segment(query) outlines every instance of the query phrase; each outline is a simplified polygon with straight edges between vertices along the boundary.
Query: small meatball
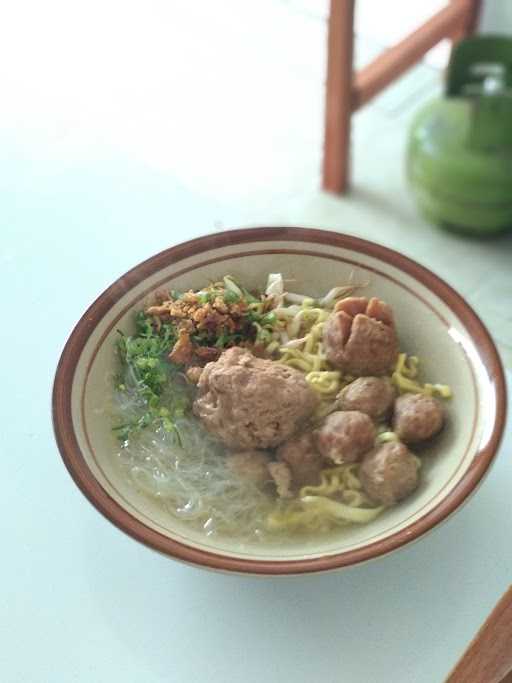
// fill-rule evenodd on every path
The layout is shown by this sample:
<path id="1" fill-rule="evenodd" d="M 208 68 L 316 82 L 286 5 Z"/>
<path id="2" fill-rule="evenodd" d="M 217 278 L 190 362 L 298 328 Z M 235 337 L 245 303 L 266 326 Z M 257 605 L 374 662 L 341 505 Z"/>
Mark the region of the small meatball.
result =
<path id="1" fill-rule="evenodd" d="M 380 376 L 388 373 L 394 368 L 398 355 L 398 343 L 391 309 L 388 305 L 376 298 L 369 299 L 352 297 L 338 303 L 334 313 L 330 315 L 324 326 L 323 340 L 327 357 L 332 364 L 346 372 L 356 376 L 375 375 Z"/>
<path id="2" fill-rule="evenodd" d="M 393 504 L 406 497 L 416 489 L 419 480 L 417 463 L 414 457 L 404 444 L 397 442 L 390 442 L 382 445 L 366 455 L 359 469 L 359 474 L 362 486 L 367 495 L 376 503 L 388 506 Z"/>
<path id="3" fill-rule="evenodd" d="M 271 480 L 270 474 L 268 468 L 270 461 L 268 454 L 262 451 L 254 450 L 233 453 L 227 457 L 226 463 L 229 469 L 237 475 L 258 485 L 262 485 Z"/>
<path id="4" fill-rule="evenodd" d="M 275 483 L 278 496 L 282 498 L 289 498 L 293 496 L 292 487 L 292 474 L 287 464 L 283 462 L 272 462 L 268 465 L 268 469 L 271 476 Z"/>
<path id="5" fill-rule="evenodd" d="M 444 409 L 439 400 L 430 396 L 408 393 L 397 398 L 394 405 L 393 428 L 399 439 L 406 443 L 413 444 L 428 439 L 436 434 L 442 429 L 444 421 Z"/>
<path id="6" fill-rule="evenodd" d="M 198 394 L 193 406 L 194 413 L 201 419 L 205 427 L 232 449 L 264 449 L 276 447 L 291 437 L 311 414 L 318 403 L 318 397 L 308 384 L 301 372 L 268 360 L 257 358 L 246 349 L 235 347 L 223 352 L 218 361 L 207 364 L 201 374 L 198 385 Z"/>
<path id="7" fill-rule="evenodd" d="M 376 431 L 373 423 L 369 416 L 361 412 L 355 411 L 339 411 L 329 414 L 319 429 L 315 431 L 316 444 L 321 454 L 326 458 L 337 464 L 357 462 L 362 456 L 374 446 Z"/>
<path id="8" fill-rule="evenodd" d="M 345 387 L 338 395 L 338 404 L 341 409 L 345 411 L 359 411 L 368 415 L 375 420 L 381 419 L 390 413 L 396 394 L 395 390 L 391 382 L 388 378 L 380 377 L 362 377 L 355 380 Z"/>
<path id="9" fill-rule="evenodd" d="M 293 483 L 297 488 L 307 485 L 315 485 L 319 483 L 320 479 L 320 471 L 325 464 L 322 456 L 318 451 L 313 440 L 312 434 L 309 432 L 289 440 L 279 447 L 277 451 L 277 458 L 287 464 L 291 472 Z"/>

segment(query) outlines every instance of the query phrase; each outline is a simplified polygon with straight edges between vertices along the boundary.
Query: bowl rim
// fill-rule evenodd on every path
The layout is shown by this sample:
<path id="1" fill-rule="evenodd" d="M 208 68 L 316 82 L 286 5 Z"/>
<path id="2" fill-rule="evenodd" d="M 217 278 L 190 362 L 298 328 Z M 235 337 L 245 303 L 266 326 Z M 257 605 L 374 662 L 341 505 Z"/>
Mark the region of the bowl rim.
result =
<path id="1" fill-rule="evenodd" d="M 91 304 L 75 326 L 64 347 L 55 374 L 52 397 L 52 415 L 55 438 L 63 461 L 75 483 L 90 502 L 113 524 L 133 538 L 155 550 L 181 561 L 207 568 L 242 573 L 270 575 L 286 575 L 319 572 L 343 568 L 380 557 L 418 539 L 457 510 L 477 487 L 487 472 L 494 458 L 503 434 L 507 408 L 506 384 L 503 368 L 497 349 L 486 327 L 472 308 L 453 288 L 427 268 L 401 253 L 379 244 L 352 235 L 321 229 L 289 226 L 241 228 L 210 234 L 170 247 L 143 261 L 118 278 Z M 441 298 L 467 329 L 478 350 L 479 356 L 487 370 L 495 400 L 496 411 L 492 432 L 483 447 L 476 452 L 467 471 L 447 496 L 415 522 L 384 538 L 355 549 L 319 557 L 284 560 L 266 560 L 232 556 L 194 547 L 168 537 L 137 519 L 108 494 L 90 470 L 81 451 L 73 426 L 71 395 L 74 376 L 81 353 L 97 324 L 117 301 L 136 285 L 168 265 L 209 250 L 262 241 L 274 241 L 329 245 L 363 254 L 380 260 L 406 273 Z"/>

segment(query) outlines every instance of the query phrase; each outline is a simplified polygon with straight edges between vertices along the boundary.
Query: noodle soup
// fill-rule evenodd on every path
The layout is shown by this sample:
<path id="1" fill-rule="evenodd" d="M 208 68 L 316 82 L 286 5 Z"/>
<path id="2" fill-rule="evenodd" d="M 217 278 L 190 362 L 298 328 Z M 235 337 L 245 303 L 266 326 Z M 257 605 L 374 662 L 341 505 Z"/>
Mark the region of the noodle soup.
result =
<path id="1" fill-rule="evenodd" d="M 440 399 L 451 398 L 449 386 L 420 382 L 419 359 L 400 352 L 391 308 L 378 299 L 354 295 L 364 291 L 364 282 L 335 286 L 321 298 L 289 292 L 281 274 L 270 274 L 261 291 L 250 291 L 229 276 L 190 292 L 156 292 L 149 305 L 135 315 L 136 333 L 118 338 L 119 371 L 112 396 L 113 428 L 119 439 L 117 461 L 134 488 L 157 501 L 165 513 L 186 521 L 209 536 L 219 534 L 269 541 L 294 534 L 321 533 L 346 525 L 368 523 L 415 491 L 421 476 L 421 448 L 443 428 L 444 412 Z"/>

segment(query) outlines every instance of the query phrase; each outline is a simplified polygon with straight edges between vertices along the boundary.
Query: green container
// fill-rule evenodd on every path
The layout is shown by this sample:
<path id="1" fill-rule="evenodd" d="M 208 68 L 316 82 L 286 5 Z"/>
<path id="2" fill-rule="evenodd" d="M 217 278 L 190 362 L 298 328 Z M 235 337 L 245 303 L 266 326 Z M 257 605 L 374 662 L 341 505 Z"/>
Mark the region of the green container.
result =
<path id="1" fill-rule="evenodd" d="M 493 36 L 482 36 L 463 41 L 454 48 L 448 71 L 446 95 L 423 108 L 415 118 L 410 131 L 407 154 L 407 176 L 420 209 L 429 219 L 446 227 L 476 235 L 494 234 L 512 227 L 512 39 Z"/>

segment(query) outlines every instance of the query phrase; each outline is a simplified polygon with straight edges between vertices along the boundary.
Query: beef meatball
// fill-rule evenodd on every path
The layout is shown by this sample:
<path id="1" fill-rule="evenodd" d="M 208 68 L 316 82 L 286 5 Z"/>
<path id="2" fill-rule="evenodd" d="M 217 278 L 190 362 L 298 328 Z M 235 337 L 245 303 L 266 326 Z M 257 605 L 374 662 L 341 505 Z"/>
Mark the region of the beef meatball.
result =
<path id="1" fill-rule="evenodd" d="M 241 478 L 248 480 L 258 485 L 262 485 L 271 480 L 270 474 L 268 468 L 270 462 L 270 458 L 268 454 L 262 451 L 254 450 L 242 451 L 230 454 L 227 458 L 226 463 L 229 469 Z"/>
<path id="2" fill-rule="evenodd" d="M 307 383 L 302 373 L 292 368 L 253 356 L 247 349 L 235 347 L 224 352 L 218 360 L 207 364 L 201 374 L 198 384 L 198 395 L 193 405 L 194 412 L 202 421 L 206 428 L 232 449 L 265 449 L 277 446 L 289 438 L 308 417 L 317 405 L 317 396 Z"/>
<path id="3" fill-rule="evenodd" d="M 364 490 L 371 500 L 382 505 L 392 505 L 407 496 L 415 490 L 419 482 L 417 461 L 405 445 L 398 442 L 388 442 L 373 450 L 365 456 L 359 470 L 360 479 Z"/>
<path id="4" fill-rule="evenodd" d="M 391 382 L 388 378 L 380 377 L 362 377 L 353 381 L 343 389 L 338 396 L 338 405 L 343 410 L 363 412 L 375 420 L 377 420 L 387 416 L 391 410 L 396 395 L 395 390 Z"/>
<path id="5" fill-rule="evenodd" d="M 330 315 L 324 326 L 323 339 L 327 358 L 335 366 L 350 374 L 357 376 L 386 374 L 394 368 L 398 355 L 398 343 L 391 309 L 388 305 L 376 298 L 368 299 L 361 297 L 350 297 L 339 302 L 336 306 L 334 313 Z"/>
<path id="6" fill-rule="evenodd" d="M 278 448 L 277 453 L 278 460 L 285 462 L 289 467 L 294 485 L 299 488 L 305 485 L 315 485 L 319 483 L 320 479 L 320 471 L 325 464 L 322 455 L 319 453 L 313 440 L 312 434 L 308 432 L 287 441 Z"/>
<path id="7" fill-rule="evenodd" d="M 368 451 L 374 446 L 376 431 L 373 423 L 369 416 L 361 412 L 355 411 L 336 411 L 326 417 L 322 425 L 314 433 L 316 444 L 322 456 L 337 464 L 357 462 L 364 453 Z"/>
<path id="8" fill-rule="evenodd" d="M 406 443 L 413 444 L 428 439 L 436 434 L 442 429 L 444 421 L 444 412 L 442 404 L 436 398 L 420 394 L 407 393 L 397 398 L 394 405 L 393 428 L 399 439 Z"/>

